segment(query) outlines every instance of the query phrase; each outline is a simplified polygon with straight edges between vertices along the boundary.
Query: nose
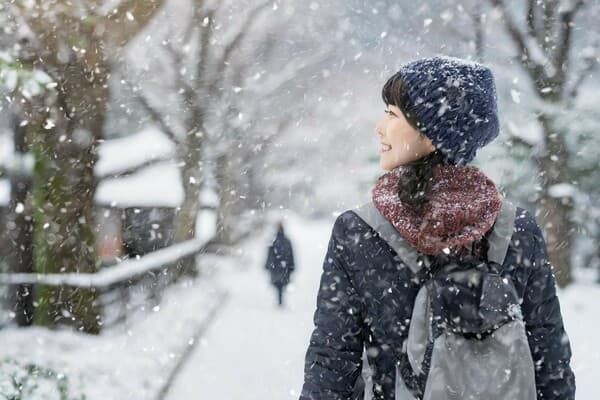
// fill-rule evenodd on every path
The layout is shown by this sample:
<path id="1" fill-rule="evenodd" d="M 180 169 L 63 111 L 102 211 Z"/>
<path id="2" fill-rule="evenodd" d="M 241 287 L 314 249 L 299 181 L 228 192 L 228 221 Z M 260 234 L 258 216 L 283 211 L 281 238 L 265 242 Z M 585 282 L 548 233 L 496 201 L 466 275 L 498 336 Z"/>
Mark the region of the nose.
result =
<path id="1" fill-rule="evenodd" d="M 375 131 L 379 137 L 383 136 L 382 129 L 382 121 L 380 120 L 375 126 Z"/>

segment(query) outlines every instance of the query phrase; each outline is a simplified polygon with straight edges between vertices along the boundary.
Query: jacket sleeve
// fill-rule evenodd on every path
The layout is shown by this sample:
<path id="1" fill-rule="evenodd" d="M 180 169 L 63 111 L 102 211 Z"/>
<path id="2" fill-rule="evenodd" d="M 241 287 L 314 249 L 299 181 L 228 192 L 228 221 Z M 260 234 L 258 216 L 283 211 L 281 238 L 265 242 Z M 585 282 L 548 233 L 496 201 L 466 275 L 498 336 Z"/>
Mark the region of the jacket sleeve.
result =
<path id="1" fill-rule="evenodd" d="M 293 248 L 291 244 L 291 243 L 290 239 L 286 240 L 285 249 L 285 258 L 288 264 L 288 270 L 291 272 L 295 269 L 293 253 Z"/>
<path id="2" fill-rule="evenodd" d="M 295 264 L 293 248 L 290 241 L 289 245 L 290 261 L 290 271 L 294 271 L 295 269 Z"/>
<path id="3" fill-rule="evenodd" d="M 272 267 L 271 264 L 274 262 L 273 257 L 273 246 L 271 245 L 269 245 L 267 253 L 267 259 L 265 263 L 265 269 L 269 270 L 273 268 Z"/>
<path id="4" fill-rule="evenodd" d="M 523 301 L 523 311 L 529 344 L 536 370 L 535 375 L 536 380 L 537 396 L 539 400 L 573 400 L 575 393 L 575 381 L 574 374 L 570 366 L 571 350 L 570 343 L 563 324 L 559 301 L 556 293 L 555 278 L 552 270 L 552 266 L 547 257 L 547 246 L 539 226 L 534 222 L 534 232 L 533 257 L 531 271 L 527 283 Z"/>
<path id="5" fill-rule="evenodd" d="M 350 400 L 353 389 L 362 367 L 363 337 L 363 310 L 360 297 L 352 284 L 347 272 L 347 249 L 344 243 L 345 237 L 341 215 L 334 224 L 323 264 L 323 268 L 317 298 L 317 306 L 314 315 L 314 327 L 306 354 L 304 372 L 304 380 L 300 400 Z"/>

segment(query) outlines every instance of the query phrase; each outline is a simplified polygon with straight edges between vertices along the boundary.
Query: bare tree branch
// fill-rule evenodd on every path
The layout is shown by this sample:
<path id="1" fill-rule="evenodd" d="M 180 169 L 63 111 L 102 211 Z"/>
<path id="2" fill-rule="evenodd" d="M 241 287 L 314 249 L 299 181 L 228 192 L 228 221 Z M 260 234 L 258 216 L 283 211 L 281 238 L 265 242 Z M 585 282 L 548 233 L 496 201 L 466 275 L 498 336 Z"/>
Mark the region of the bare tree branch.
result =
<path id="1" fill-rule="evenodd" d="M 511 16 L 506 8 L 505 3 L 501 0 L 490 0 L 491 4 L 495 7 L 499 9 L 502 13 L 505 25 L 511 37 L 515 43 L 518 47 L 521 54 L 527 56 L 529 55 L 530 51 L 525 41 L 524 36 Z M 524 65 L 528 68 L 528 65 Z"/>
<path id="2" fill-rule="evenodd" d="M 177 49 L 173 47 L 172 43 L 170 43 L 164 48 L 170 55 L 172 60 L 172 64 L 170 64 L 174 67 L 176 74 L 176 85 L 181 89 L 183 89 L 185 99 L 193 98 L 194 89 L 187 80 L 185 80 L 179 70 L 185 66 L 185 59 L 183 54 Z"/>
<path id="3" fill-rule="evenodd" d="M 147 98 L 142 94 L 144 93 L 140 93 L 135 97 L 150 115 L 153 121 L 157 123 L 160 127 L 163 132 L 173 143 L 178 144 L 179 142 L 177 136 L 170 126 L 169 126 L 164 117 L 156 108 L 152 106 Z"/>
<path id="4" fill-rule="evenodd" d="M 159 156 L 161 157 L 152 158 L 138 165 L 117 172 L 104 174 L 96 177 L 98 180 L 102 180 L 118 178 L 126 177 L 136 173 L 146 168 L 163 162 L 172 160 L 174 158 L 171 156 Z"/>
<path id="5" fill-rule="evenodd" d="M 576 14 L 581 8 L 585 4 L 585 0 L 578 0 L 570 10 L 563 11 L 560 16 L 560 23 L 556 55 L 553 61 L 559 72 L 563 78 L 567 69 L 569 60 L 569 50 L 571 46 L 571 37 L 573 25 L 573 21 Z"/>
<path id="6" fill-rule="evenodd" d="M 255 24 L 258 19 L 259 14 L 264 10 L 269 7 L 271 3 L 270 1 L 266 1 L 259 5 L 249 12 L 245 20 L 240 29 L 234 38 L 229 43 L 224 50 L 221 58 L 217 64 L 219 66 L 226 65 L 230 60 L 232 52 L 238 47 L 241 42 L 243 38 L 248 32 L 253 24 Z"/>
<path id="7" fill-rule="evenodd" d="M 483 8 L 483 3 L 479 1 L 476 1 L 472 11 L 468 13 L 468 14 L 472 21 L 473 25 L 474 42 L 475 46 L 475 51 L 476 57 L 478 62 L 483 62 L 485 56 L 484 43 L 484 30 L 483 26 L 484 16 L 482 6 Z M 458 32 L 455 33 L 461 38 L 462 34 Z M 470 40 L 470 38 L 467 38 L 466 41 Z"/>
<path id="8" fill-rule="evenodd" d="M 534 144 L 531 143 L 519 136 L 513 133 L 509 134 L 509 141 L 510 141 L 516 144 L 521 145 L 525 147 L 530 149 L 534 147 Z"/>
<path id="9" fill-rule="evenodd" d="M 169 44 L 165 49 L 171 54 L 172 60 L 172 64 L 175 68 L 176 74 L 176 86 L 183 91 L 183 103 L 187 108 L 185 112 L 190 113 L 187 118 L 186 129 L 190 129 L 186 132 L 186 136 L 193 133 L 204 130 L 203 119 L 202 117 L 203 113 L 202 103 L 197 94 L 203 93 L 201 84 L 197 89 L 191 85 L 189 81 L 184 79 L 184 75 L 180 72 L 180 69 L 185 66 L 185 58 L 182 53 Z M 191 81 L 195 78 L 197 83 L 201 82 L 198 77 L 193 77 Z M 203 60 L 197 60 L 198 63 L 203 63 Z"/>
<path id="10" fill-rule="evenodd" d="M 532 74 L 535 81 L 543 76 L 544 67 L 542 63 L 533 57 L 531 46 L 535 46 L 537 45 L 535 37 L 528 37 L 532 40 L 527 40 L 524 35 L 507 9 L 506 6 L 502 0 L 489 0 L 493 6 L 499 9 L 502 13 L 505 26 L 514 43 L 516 44 L 520 55 L 519 59 L 524 68 Z M 537 49 L 541 52 L 543 50 Z"/>
<path id="11" fill-rule="evenodd" d="M 212 25 L 213 27 L 214 19 L 218 6 L 210 9 L 203 15 L 201 6 L 195 6 L 194 17 L 203 28 L 200 34 L 199 53 L 196 62 L 194 77 L 197 81 L 198 89 L 202 89 L 204 85 L 209 56 L 210 44 L 213 32 Z M 202 91 L 203 90 L 197 90 L 194 100 L 197 104 L 200 104 L 202 100 L 198 98 Z"/>
<path id="12" fill-rule="evenodd" d="M 556 38 L 556 34 L 554 30 L 555 20 L 555 15 L 560 6 L 560 0 L 545 0 L 542 2 L 537 2 L 538 7 L 542 8 L 541 13 L 543 17 L 542 24 L 543 29 L 538 38 L 541 45 L 547 54 L 551 53 L 555 47 Z"/>
<path id="13" fill-rule="evenodd" d="M 579 73 L 569 92 L 567 96 L 567 102 L 570 104 L 575 99 L 582 84 L 585 79 L 590 76 L 592 71 L 598 67 L 599 63 L 597 58 L 593 56 L 590 56 L 583 59 L 585 64 Z M 593 52 L 597 54 L 600 49 L 597 49 Z"/>
<path id="14" fill-rule="evenodd" d="M 225 68 L 222 67 L 229 63 L 233 51 L 237 49 L 245 35 L 247 35 L 253 24 L 257 22 L 259 14 L 269 7 L 271 3 L 268 1 L 258 5 L 248 13 L 244 22 L 242 23 L 240 28 L 234 38 L 228 43 L 223 52 L 221 57 L 216 64 L 216 68 L 221 70 L 220 76 L 224 75 Z M 216 75 L 211 83 L 209 93 L 213 93 L 220 79 Z"/>
<path id="15" fill-rule="evenodd" d="M 183 35 L 181 41 L 184 45 L 188 45 L 192 40 L 194 31 L 197 26 L 197 22 L 196 18 L 198 11 L 196 7 L 192 7 L 194 8 L 194 17 L 190 18 L 189 22 Z"/>
<path id="16" fill-rule="evenodd" d="M 528 34 L 533 37 L 539 38 L 538 32 L 536 28 L 536 7 L 535 9 L 536 0 L 528 0 L 528 5 L 527 16 L 526 18 L 527 22 Z"/>

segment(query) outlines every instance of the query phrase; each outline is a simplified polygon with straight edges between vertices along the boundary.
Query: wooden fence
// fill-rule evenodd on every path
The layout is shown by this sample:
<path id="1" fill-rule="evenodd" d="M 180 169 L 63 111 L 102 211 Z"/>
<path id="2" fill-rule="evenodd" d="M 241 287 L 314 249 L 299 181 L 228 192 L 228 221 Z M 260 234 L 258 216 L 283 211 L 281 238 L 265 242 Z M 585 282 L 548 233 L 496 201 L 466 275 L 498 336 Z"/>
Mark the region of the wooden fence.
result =
<path id="1" fill-rule="evenodd" d="M 77 288 L 96 289 L 100 294 L 103 312 L 103 327 L 108 328 L 125 322 L 127 318 L 134 311 L 146 308 L 153 308 L 159 304 L 164 289 L 179 278 L 182 272 L 180 266 L 186 264 L 205 248 L 207 242 L 198 240 L 190 240 L 161 249 L 135 259 L 128 259 L 94 273 L 35 274 L 31 273 L 0 273 L 0 284 L 5 290 L 20 285 L 26 288 L 30 293 L 34 293 L 37 285 L 44 285 Z M 9 317 L 0 322 L 0 329 L 11 322 Z"/>

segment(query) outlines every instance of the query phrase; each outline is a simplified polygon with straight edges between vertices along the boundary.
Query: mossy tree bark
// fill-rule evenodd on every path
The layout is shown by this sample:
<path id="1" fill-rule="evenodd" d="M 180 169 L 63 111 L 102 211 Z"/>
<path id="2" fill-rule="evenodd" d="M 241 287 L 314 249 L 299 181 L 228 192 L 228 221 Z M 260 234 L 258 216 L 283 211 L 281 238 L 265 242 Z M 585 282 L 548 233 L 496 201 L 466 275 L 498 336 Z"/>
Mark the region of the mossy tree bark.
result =
<path id="1" fill-rule="evenodd" d="M 34 156 L 33 185 L 34 230 L 33 237 L 34 270 L 39 273 L 94 273 L 99 266 L 96 250 L 96 231 L 94 197 L 97 183 L 94 174 L 98 145 L 102 139 L 106 106 L 109 99 L 108 82 L 111 62 L 120 57 L 121 50 L 150 20 L 165 0 L 152 0 L 146 1 L 124 0 L 106 14 L 100 14 L 103 2 L 91 0 L 76 8 L 66 0 L 59 0 L 49 3 L 16 0 L 15 5 L 35 35 L 33 54 L 25 62 L 33 68 L 46 72 L 56 84 L 39 98 L 26 102 L 24 119 L 29 121 L 27 136 Z M 40 286 L 36 288 L 34 321 L 38 324 L 53 327 L 60 323 L 74 326 L 77 330 L 98 334 L 101 328 L 101 307 L 96 289 Z"/>

